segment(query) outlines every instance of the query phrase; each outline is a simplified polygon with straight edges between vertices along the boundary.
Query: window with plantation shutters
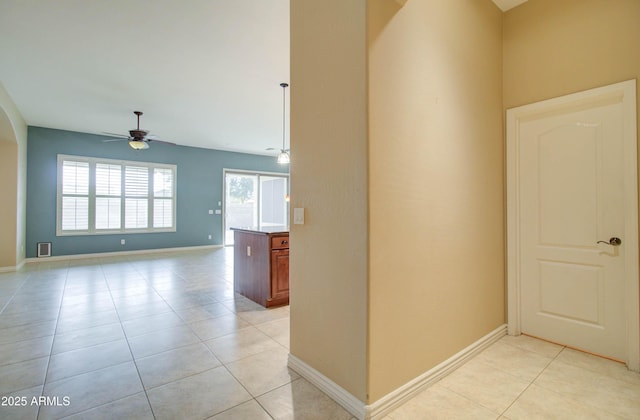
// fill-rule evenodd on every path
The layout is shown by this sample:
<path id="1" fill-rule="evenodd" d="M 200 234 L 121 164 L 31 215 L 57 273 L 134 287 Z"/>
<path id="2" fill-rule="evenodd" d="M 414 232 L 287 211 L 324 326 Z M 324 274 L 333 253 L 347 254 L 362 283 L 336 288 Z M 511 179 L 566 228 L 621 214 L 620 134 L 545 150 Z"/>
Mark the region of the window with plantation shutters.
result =
<path id="1" fill-rule="evenodd" d="M 134 162 L 64 155 L 58 155 L 58 188 L 57 235 L 108 234 L 155 232 L 176 230 L 175 206 L 176 166 L 172 165 L 141 162 Z"/>
<path id="2" fill-rule="evenodd" d="M 146 229 L 148 225 L 149 197 L 149 168 L 136 166 L 126 166 L 125 171 L 125 227 L 128 229 Z"/>
<path id="3" fill-rule="evenodd" d="M 62 168 L 61 198 L 63 214 L 61 220 L 62 229 L 70 231 L 87 231 L 89 227 L 89 166 L 88 162 L 64 161 Z"/>
<path id="4" fill-rule="evenodd" d="M 170 168 L 154 168 L 154 173 L 153 182 L 154 186 L 153 193 L 153 226 L 156 228 L 165 228 L 171 226 L 173 222 L 173 205 L 174 177 Z"/>
<path id="5" fill-rule="evenodd" d="M 121 229 L 121 191 L 122 187 L 121 166 L 117 165 L 101 163 L 96 163 L 96 197 L 95 224 L 96 230 L 113 229 Z"/>

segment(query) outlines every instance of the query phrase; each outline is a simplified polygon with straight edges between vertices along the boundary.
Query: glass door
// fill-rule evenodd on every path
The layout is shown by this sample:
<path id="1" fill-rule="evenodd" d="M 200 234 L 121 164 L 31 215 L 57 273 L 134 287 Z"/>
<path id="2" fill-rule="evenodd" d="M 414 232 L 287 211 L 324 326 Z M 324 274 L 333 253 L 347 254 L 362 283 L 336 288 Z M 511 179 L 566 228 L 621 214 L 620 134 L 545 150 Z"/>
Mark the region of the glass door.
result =
<path id="1" fill-rule="evenodd" d="M 287 175 L 230 171 L 225 170 L 224 177 L 224 245 L 233 245 L 233 232 L 230 228 L 268 229 L 275 230 L 288 230 L 289 224 L 288 179 Z"/>
<path id="2" fill-rule="evenodd" d="M 273 230 L 288 230 L 288 205 L 287 196 L 288 198 L 287 178 L 283 177 L 265 176 L 259 176 L 260 187 L 259 214 L 260 219 L 259 226 L 262 228 L 267 228 Z"/>

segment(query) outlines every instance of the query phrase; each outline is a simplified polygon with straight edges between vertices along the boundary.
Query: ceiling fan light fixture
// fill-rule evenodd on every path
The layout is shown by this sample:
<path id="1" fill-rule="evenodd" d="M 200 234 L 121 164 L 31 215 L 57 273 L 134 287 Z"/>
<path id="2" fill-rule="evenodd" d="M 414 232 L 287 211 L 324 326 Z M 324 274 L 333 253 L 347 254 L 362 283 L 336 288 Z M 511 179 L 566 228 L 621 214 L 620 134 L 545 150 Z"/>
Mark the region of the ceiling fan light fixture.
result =
<path id="1" fill-rule="evenodd" d="M 129 143 L 130 147 L 136 150 L 142 150 L 147 149 L 150 147 L 149 146 L 145 141 L 141 140 L 130 140 Z"/>

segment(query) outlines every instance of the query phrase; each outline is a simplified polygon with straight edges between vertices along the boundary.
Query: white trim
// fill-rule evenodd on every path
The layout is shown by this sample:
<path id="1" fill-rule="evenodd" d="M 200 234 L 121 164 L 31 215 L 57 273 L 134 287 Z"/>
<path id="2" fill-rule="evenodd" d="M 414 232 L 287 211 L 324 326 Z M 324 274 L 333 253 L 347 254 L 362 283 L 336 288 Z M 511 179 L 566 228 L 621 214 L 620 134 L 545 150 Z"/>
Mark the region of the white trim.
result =
<path id="1" fill-rule="evenodd" d="M 321 373 L 306 363 L 290 353 L 288 359 L 288 367 L 295 371 L 335 401 L 351 414 L 361 420 L 365 418 L 366 407 L 364 403 L 343 388 Z"/>
<path id="2" fill-rule="evenodd" d="M 637 187 L 637 145 L 638 137 L 636 115 L 636 80 L 627 81 L 543 101 L 510 109 L 506 113 L 507 234 L 507 300 L 508 334 L 517 336 L 521 331 L 520 310 L 521 312 L 520 287 L 519 213 L 519 192 L 517 187 L 519 178 L 518 146 L 519 124 L 542 113 L 559 110 L 580 105 L 615 101 L 623 106 L 624 136 L 624 147 L 625 197 L 636 197 L 630 200 L 625 200 L 625 248 L 626 261 L 638 260 L 638 210 Z M 640 298 L 638 265 L 627 263 L 625 271 L 625 288 L 627 315 L 627 365 L 630 370 L 640 371 Z"/>
<path id="3" fill-rule="evenodd" d="M 274 172 L 268 171 L 252 170 L 248 170 L 228 168 L 223 168 L 223 174 L 226 172 L 230 172 L 249 175 L 255 175 L 278 176 L 284 176 L 289 177 L 291 173 L 287 172 Z"/>
<path id="4" fill-rule="evenodd" d="M 26 261 L 24 258 L 17 266 L 12 266 L 0 267 L 0 273 L 13 272 L 20 270 L 20 269 L 25 265 Z"/>
<path id="5" fill-rule="evenodd" d="M 428 371 L 393 391 L 370 405 L 366 405 L 330 379 L 292 354 L 289 354 L 288 366 L 333 399 L 352 415 L 361 420 L 368 419 L 381 419 L 416 395 L 456 369 L 473 357 L 506 335 L 506 324 L 504 324 Z"/>
<path id="6" fill-rule="evenodd" d="M 36 258 L 32 257 L 26 259 L 26 263 L 30 264 L 35 263 L 45 263 L 53 261 L 59 261 L 96 258 L 133 255 L 166 253 L 171 252 L 182 252 L 212 249 L 225 248 L 221 245 L 204 245 L 202 246 L 176 247 L 174 248 L 162 248 L 122 251 L 109 252 L 85 254 L 80 254 L 62 255 L 43 258 Z"/>
<path id="7" fill-rule="evenodd" d="M 469 360 L 506 335 L 507 325 L 503 324 L 486 335 L 446 360 L 366 407 L 365 419 L 381 419 L 389 413 L 455 370 Z"/>
<path id="8" fill-rule="evenodd" d="M 625 179 L 634 181 L 629 185 L 625 185 L 625 192 L 630 190 L 636 193 L 633 200 L 625 199 L 625 215 L 636 215 L 625 220 L 625 235 L 629 238 L 633 238 L 633 241 L 627 240 L 625 250 L 625 261 L 638 261 L 639 250 L 638 235 L 638 194 L 637 144 L 638 138 L 636 105 L 637 107 L 636 88 L 636 81 L 632 80 L 625 87 L 625 96 L 623 100 L 624 114 L 624 161 Z M 626 300 L 625 304 L 628 310 L 627 329 L 627 366 L 631 371 L 640 372 L 640 267 L 636 264 L 626 264 Z"/>

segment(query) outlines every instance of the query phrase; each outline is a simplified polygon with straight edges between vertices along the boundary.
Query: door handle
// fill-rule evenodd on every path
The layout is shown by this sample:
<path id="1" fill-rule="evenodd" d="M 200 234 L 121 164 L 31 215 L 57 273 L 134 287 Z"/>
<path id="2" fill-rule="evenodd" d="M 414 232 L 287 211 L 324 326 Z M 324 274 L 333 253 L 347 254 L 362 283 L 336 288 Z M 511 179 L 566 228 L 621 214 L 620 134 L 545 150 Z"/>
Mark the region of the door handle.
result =
<path id="1" fill-rule="evenodd" d="M 616 237 L 611 237 L 608 242 L 600 240 L 601 241 L 597 241 L 597 243 L 601 243 L 608 244 L 614 246 L 620 246 L 622 242 L 620 238 Z"/>

